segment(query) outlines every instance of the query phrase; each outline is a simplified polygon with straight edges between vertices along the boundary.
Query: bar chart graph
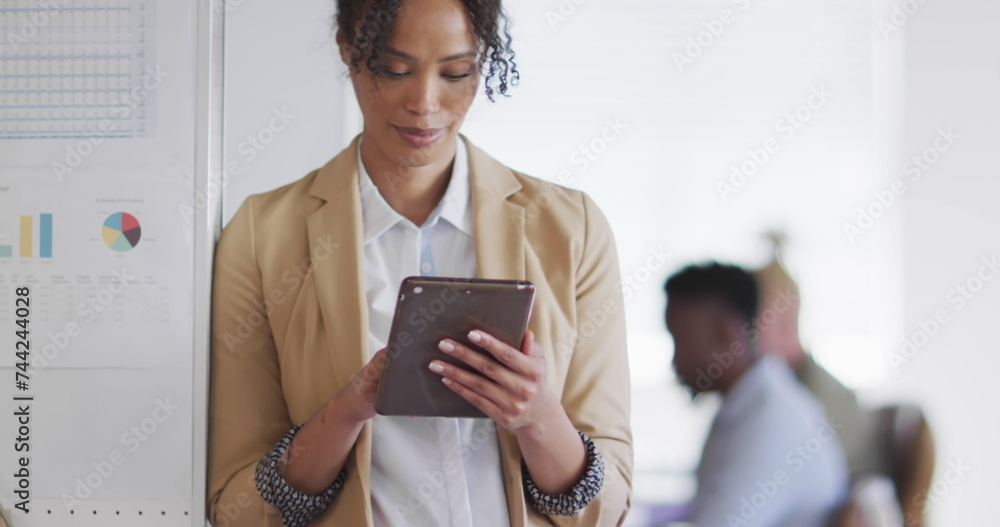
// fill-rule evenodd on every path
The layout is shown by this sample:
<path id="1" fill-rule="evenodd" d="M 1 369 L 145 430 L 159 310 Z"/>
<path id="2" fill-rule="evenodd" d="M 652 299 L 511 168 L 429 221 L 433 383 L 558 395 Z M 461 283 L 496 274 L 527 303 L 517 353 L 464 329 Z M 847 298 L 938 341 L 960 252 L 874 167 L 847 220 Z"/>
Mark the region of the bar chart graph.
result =
<path id="1" fill-rule="evenodd" d="M 33 224 L 31 216 L 21 216 L 20 221 L 20 258 L 30 258 L 32 255 L 32 244 Z"/>
<path id="2" fill-rule="evenodd" d="M 32 258 L 36 256 L 35 245 L 35 217 L 30 215 L 19 216 L 18 227 L 18 248 L 17 255 L 21 258 Z M 38 216 L 37 257 L 45 259 L 53 258 L 53 213 L 40 213 Z M 15 253 L 13 244 L 0 244 L 0 258 L 13 258 Z"/>
<path id="3" fill-rule="evenodd" d="M 40 247 L 39 252 L 41 258 L 52 258 L 52 214 L 48 213 L 44 213 L 39 216 L 40 221 L 39 240 Z"/>

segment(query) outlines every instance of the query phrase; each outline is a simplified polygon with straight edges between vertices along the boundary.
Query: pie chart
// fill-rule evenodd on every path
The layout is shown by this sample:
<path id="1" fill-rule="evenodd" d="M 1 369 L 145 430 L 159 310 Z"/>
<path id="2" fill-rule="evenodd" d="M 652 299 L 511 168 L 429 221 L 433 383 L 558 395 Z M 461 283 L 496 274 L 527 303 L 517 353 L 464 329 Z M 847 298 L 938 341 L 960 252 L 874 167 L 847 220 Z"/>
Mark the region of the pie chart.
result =
<path id="1" fill-rule="evenodd" d="M 102 237 L 105 244 L 111 249 L 118 252 L 126 252 L 134 248 L 139 242 L 141 235 L 141 226 L 135 217 L 129 213 L 121 212 L 116 212 L 107 217 L 103 225 L 102 232 Z"/>

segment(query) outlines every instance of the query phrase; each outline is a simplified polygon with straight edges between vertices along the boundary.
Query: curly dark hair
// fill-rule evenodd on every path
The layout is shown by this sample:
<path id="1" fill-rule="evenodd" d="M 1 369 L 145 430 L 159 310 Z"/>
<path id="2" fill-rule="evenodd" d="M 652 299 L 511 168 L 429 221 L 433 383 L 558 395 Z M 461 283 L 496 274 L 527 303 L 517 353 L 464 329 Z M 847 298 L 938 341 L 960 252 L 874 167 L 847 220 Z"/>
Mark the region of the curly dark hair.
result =
<path id="1" fill-rule="evenodd" d="M 400 8 L 401 0 L 337 0 L 337 12 L 335 22 L 338 33 L 342 35 L 349 50 L 350 66 L 355 73 L 360 72 L 363 66 L 377 76 L 384 66 L 384 57 L 395 18 Z M 485 93 L 492 103 L 495 92 L 508 97 L 508 87 L 518 85 L 519 75 L 511 46 L 512 39 L 510 33 L 511 22 L 501 5 L 501 0 L 461 0 L 471 16 L 476 36 L 481 44 L 480 67 L 484 76 Z"/>

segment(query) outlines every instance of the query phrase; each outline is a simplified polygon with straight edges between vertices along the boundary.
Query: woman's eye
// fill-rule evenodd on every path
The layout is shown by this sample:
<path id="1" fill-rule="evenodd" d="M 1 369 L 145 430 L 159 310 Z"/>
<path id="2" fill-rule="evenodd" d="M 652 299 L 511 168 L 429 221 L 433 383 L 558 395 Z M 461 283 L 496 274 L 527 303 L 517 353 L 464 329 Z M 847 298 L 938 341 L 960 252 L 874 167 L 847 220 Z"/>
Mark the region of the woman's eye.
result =
<path id="1" fill-rule="evenodd" d="M 457 81 L 470 76 L 472 74 L 470 73 L 464 73 L 466 74 L 454 75 L 445 75 L 446 78 L 453 81 Z"/>
<path id="2" fill-rule="evenodd" d="M 408 74 L 405 72 L 397 72 L 386 69 L 382 71 L 383 75 L 391 79 L 400 79 L 406 76 Z"/>

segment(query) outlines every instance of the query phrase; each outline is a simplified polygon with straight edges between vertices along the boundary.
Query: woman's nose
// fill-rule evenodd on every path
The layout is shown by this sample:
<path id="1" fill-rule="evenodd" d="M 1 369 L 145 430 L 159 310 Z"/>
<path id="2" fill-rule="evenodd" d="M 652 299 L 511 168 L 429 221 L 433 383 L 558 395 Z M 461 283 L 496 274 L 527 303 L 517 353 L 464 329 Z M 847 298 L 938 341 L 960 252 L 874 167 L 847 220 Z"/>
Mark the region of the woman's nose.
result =
<path id="1" fill-rule="evenodd" d="M 436 79 L 429 76 L 422 76 L 416 78 L 408 91 L 406 101 L 406 109 L 411 112 L 418 115 L 424 116 L 432 114 L 436 112 L 440 109 L 440 91 Z"/>

